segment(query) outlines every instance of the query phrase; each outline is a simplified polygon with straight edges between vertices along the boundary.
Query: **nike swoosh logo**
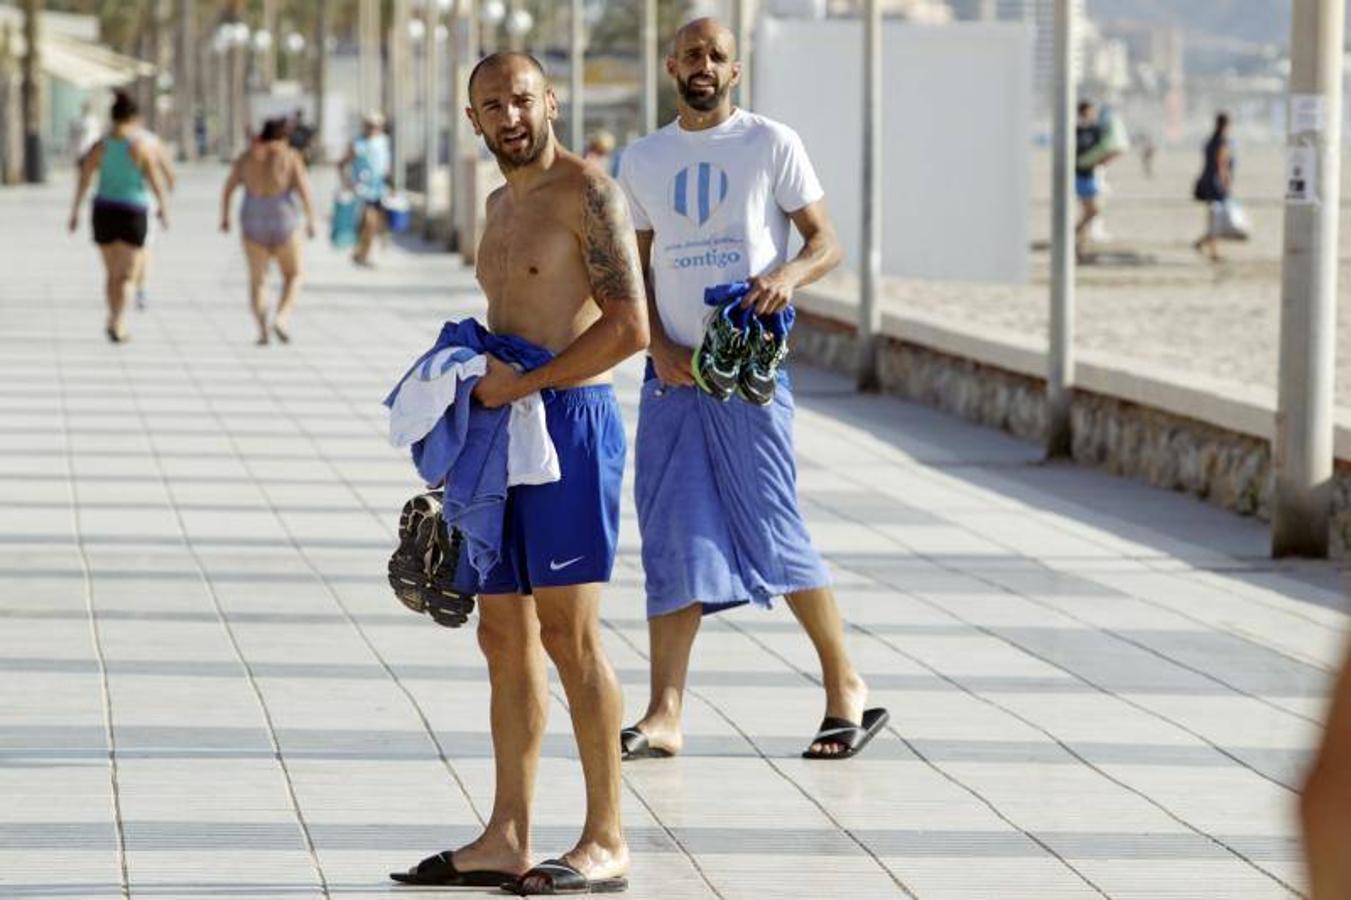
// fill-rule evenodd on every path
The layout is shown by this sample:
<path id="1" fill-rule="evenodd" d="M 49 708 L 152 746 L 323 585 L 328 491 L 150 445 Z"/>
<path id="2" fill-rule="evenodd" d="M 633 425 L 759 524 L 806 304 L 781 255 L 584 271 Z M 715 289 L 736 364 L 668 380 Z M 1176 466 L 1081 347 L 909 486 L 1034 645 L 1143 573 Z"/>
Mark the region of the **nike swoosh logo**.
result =
<path id="1" fill-rule="evenodd" d="M 579 556 L 561 563 L 551 560 L 549 565 L 551 571 L 559 571 L 570 566 L 583 559 L 585 556 Z"/>

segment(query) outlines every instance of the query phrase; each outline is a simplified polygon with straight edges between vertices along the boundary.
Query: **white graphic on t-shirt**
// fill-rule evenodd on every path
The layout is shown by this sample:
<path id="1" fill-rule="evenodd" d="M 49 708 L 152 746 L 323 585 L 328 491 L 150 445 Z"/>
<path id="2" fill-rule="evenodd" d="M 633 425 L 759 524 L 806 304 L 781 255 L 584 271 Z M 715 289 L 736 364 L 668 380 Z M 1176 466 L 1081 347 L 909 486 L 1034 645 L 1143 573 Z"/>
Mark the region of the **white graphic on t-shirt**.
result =
<path id="1" fill-rule="evenodd" d="M 699 162 L 680 170 L 672 179 L 669 196 L 673 211 L 689 219 L 699 226 L 706 224 L 724 201 L 729 191 L 729 180 L 726 172 L 716 164 L 708 162 Z"/>

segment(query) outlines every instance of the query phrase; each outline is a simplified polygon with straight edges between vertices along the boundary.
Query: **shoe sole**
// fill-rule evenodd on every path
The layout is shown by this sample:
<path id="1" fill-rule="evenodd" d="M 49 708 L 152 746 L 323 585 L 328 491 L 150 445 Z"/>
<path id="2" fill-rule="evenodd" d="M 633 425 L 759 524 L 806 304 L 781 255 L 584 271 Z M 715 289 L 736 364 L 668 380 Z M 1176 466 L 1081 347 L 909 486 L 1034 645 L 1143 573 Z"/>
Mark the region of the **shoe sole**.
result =
<path id="1" fill-rule="evenodd" d="M 475 605 L 475 598 L 457 589 L 454 584 L 454 571 L 447 568 L 446 562 L 459 559 L 458 547 L 446 533 L 439 506 L 422 495 L 406 503 L 401 513 L 398 530 L 400 543 L 388 561 L 387 572 L 388 580 L 398 600 L 414 613 L 430 615 L 437 623 L 449 627 L 458 627 L 466 622 Z M 441 550 L 440 558 L 434 560 L 433 551 Z M 435 560 L 435 566 L 429 575 L 427 570 Z"/>

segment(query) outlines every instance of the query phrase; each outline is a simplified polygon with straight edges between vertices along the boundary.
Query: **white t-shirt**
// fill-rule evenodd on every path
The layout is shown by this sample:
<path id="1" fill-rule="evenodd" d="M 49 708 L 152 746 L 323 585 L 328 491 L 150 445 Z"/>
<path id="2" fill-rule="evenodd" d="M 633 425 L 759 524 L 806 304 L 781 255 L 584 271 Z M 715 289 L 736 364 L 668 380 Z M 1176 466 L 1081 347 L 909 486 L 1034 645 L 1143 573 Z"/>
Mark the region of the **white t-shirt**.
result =
<path id="1" fill-rule="evenodd" d="M 786 262 L 790 227 L 789 215 L 820 199 L 824 194 L 799 136 L 788 126 L 739 109 L 723 124 L 701 131 L 687 131 L 676 121 L 633 143 L 621 154 L 619 180 L 627 195 L 635 228 L 654 232 L 651 255 L 657 308 L 666 333 L 675 343 L 696 347 L 702 339 L 707 308 L 702 301 L 705 287 L 757 276 Z"/>

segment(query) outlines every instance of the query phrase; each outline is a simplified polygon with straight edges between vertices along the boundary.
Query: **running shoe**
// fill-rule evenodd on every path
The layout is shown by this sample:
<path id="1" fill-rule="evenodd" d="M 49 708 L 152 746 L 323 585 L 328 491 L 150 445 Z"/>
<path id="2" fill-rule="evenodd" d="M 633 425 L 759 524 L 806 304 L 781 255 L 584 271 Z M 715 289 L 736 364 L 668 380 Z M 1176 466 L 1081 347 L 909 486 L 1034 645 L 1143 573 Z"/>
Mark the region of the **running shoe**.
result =
<path id="1" fill-rule="evenodd" d="M 388 578 L 397 598 L 413 612 L 429 614 L 438 624 L 456 628 L 465 623 L 474 609 L 476 591 L 467 586 L 465 576 L 468 567 L 462 533 L 458 529 L 448 528 L 442 516 L 442 494 L 438 490 L 415 496 L 404 505 L 399 522 L 399 544 L 388 562 Z"/>
<path id="2" fill-rule="evenodd" d="M 752 324 L 747 360 L 739 372 L 737 390 L 742 398 L 757 405 L 768 406 L 773 400 L 778 379 L 778 371 L 788 353 L 787 341 L 763 325 L 757 317 Z"/>
<path id="3" fill-rule="evenodd" d="M 736 323 L 738 304 L 734 302 L 716 308 L 711 316 L 702 341 L 695 351 L 692 362 L 692 374 L 699 387 L 720 401 L 727 401 L 736 390 L 740 371 L 746 361 L 749 348 L 746 329 Z"/>

